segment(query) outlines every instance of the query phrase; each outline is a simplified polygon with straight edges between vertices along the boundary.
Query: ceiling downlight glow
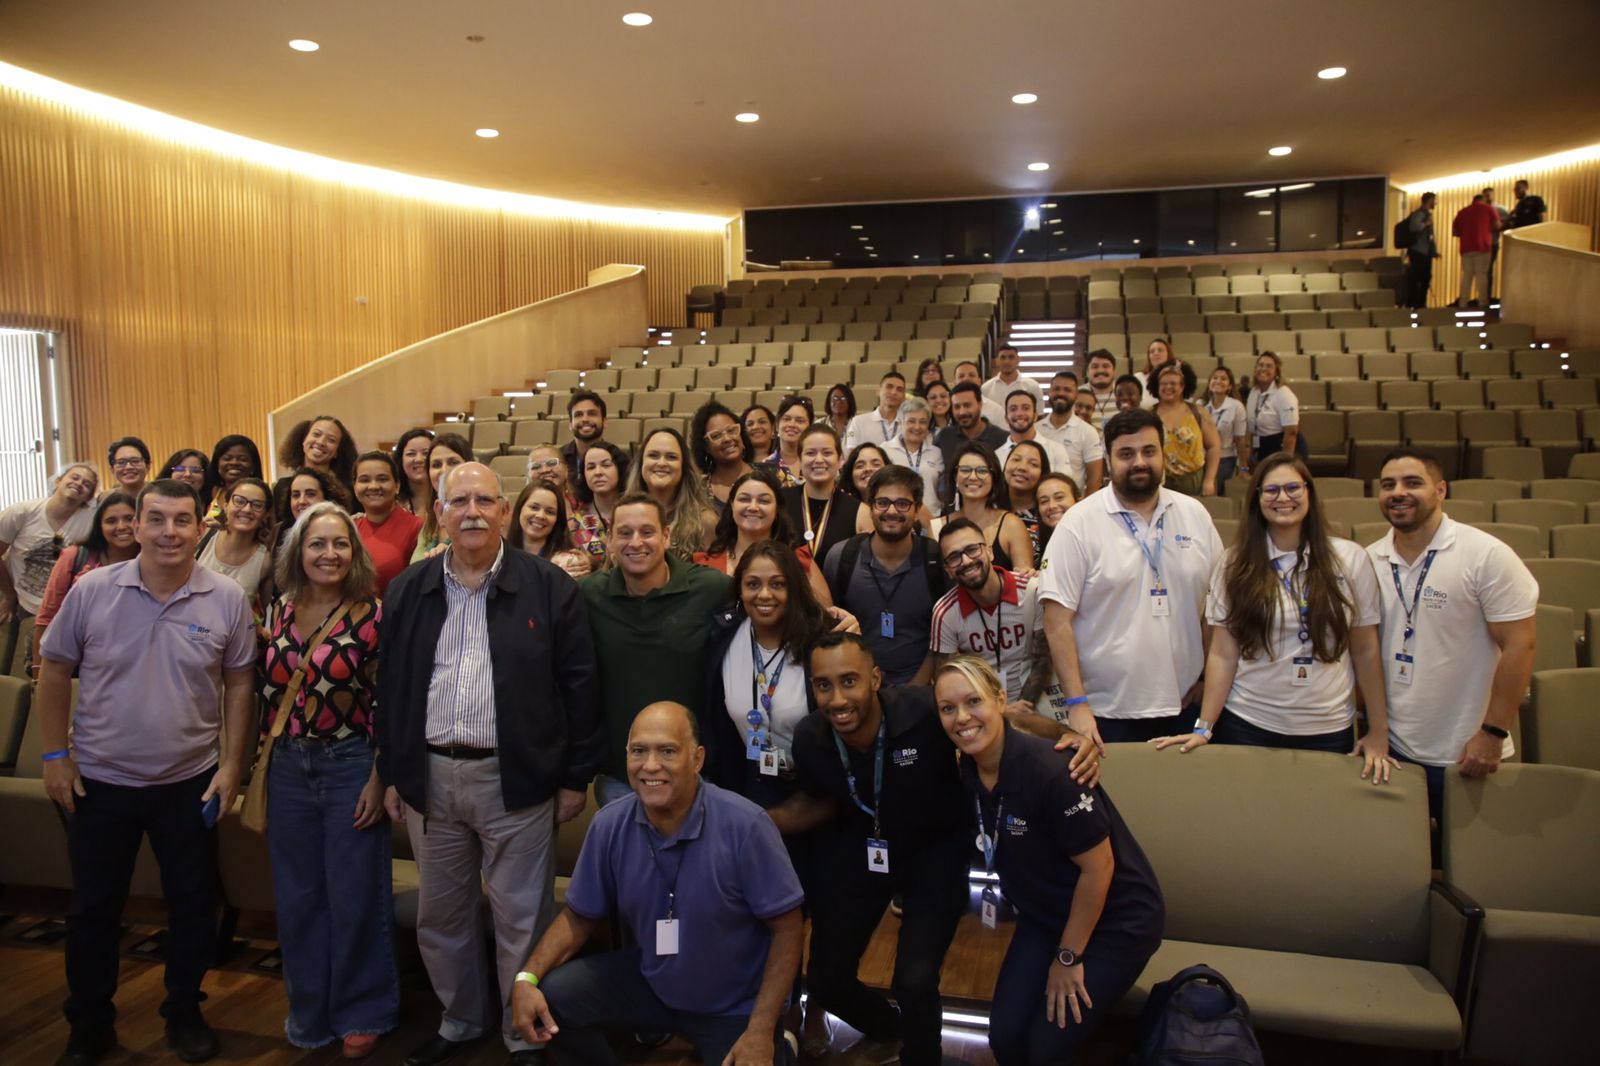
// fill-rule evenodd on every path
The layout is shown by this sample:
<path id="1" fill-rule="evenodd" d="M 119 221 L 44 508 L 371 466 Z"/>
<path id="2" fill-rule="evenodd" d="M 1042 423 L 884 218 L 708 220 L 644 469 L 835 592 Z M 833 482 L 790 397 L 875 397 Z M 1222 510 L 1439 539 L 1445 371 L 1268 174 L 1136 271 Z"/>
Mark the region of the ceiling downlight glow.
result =
<path id="1" fill-rule="evenodd" d="M 734 116 L 737 122 L 748 124 L 760 121 L 760 114 L 753 112 L 741 112 Z"/>
<path id="2" fill-rule="evenodd" d="M 1050 164 L 1047 162 L 1039 161 L 1030 163 L 1026 166 L 1029 171 L 1040 172 L 1049 170 Z"/>
<path id="3" fill-rule="evenodd" d="M 1347 73 L 1346 67 L 1338 66 L 1332 66 L 1318 71 L 1317 78 L 1324 80 L 1333 80 L 1344 77 Z"/>
<path id="4" fill-rule="evenodd" d="M 1038 100 L 1037 94 L 1028 92 L 1014 94 L 1011 98 L 1011 101 L 1016 104 L 1023 105 L 1032 104 Z"/>
<path id="5" fill-rule="evenodd" d="M 479 128 L 474 131 L 477 137 L 485 139 L 492 139 L 500 137 L 500 130 L 493 128 L 483 127 L 485 128 Z"/>
<path id="6" fill-rule="evenodd" d="M 623 14 L 622 21 L 627 25 L 631 27 L 642 27 L 649 26 L 653 21 L 653 17 L 647 13 L 637 12 Z"/>
<path id="7" fill-rule="evenodd" d="M 1289 156 L 1292 152 L 1292 148 L 1288 146 L 1278 146 L 1268 149 L 1269 156 L 1278 157 Z"/>
<path id="8" fill-rule="evenodd" d="M 623 225 L 643 225 L 690 231 L 722 232 L 729 220 L 720 216 L 601 205 L 477 187 L 337 160 L 236 135 L 52 79 L 0 61 L 0 85 L 159 140 L 315 179 L 443 204 L 480 209 L 501 210 L 524 216 L 574 219 Z"/>
<path id="9" fill-rule="evenodd" d="M 288 46 L 295 51 L 306 53 L 317 52 L 320 48 L 320 43 L 307 39 L 293 39 L 288 42 Z"/>

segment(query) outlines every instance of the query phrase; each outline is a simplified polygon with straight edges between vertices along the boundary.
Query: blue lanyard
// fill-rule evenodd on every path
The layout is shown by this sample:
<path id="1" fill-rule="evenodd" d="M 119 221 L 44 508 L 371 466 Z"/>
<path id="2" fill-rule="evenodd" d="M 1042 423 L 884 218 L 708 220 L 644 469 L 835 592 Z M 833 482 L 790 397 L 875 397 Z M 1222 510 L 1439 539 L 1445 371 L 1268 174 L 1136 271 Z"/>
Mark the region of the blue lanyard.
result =
<path id="1" fill-rule="evenodd" d="M 881 718 L 880 725 L 875 744 L 874 763 L 874 795 L 877 809 L 868 807 L 860 798 L 856 779 L 850 764 L 845 746 L 837 731 L 832 734 L 846 774 L 847 785 L 851 799 L 860 810 L 874 819 L 874 838 L 879 836 L 880 821 L 878 811 L 882 805 L 882 786 L 886 729 L 886 718 Z"/>
<path id="2" fill-rule="evenodd" d="M 1430 549 L 1427 553 L 1409 605 L 1407 605 L 1398 565 L 1391 561 L 1391 573 L 1398 600 L 1405 613 L 1406 623 L 1403 633 L 1402 648 L 1407 648 L 1415 630 L 1416 611 L 1420 600 L 1420 596 L 1436 553 L 1437 549 Z"/>
<path id="3" fill-rule="evenodd" d="M 999 842 L 998 834 L 1003 822 L 1003 798 L 997 802 L 994 834 L 989 833 L 985 824 L 980 799 L 975 792 L 974 800 L 984 855 L 986 873 L 992 875 Z"/>
<path id="4" fill-rule="evenodd" d="M 1298 566 L 1285 573 L 1281 566 L 1282 558 L 1273 561 L 1273 566 L 1284 589 L 1297 606 L 1299 615 L 1299 626 L 1298 639 L 1303 644 L 1310 640 L 1308 601 L 1303 590 L 1297 594 L 1293 584 L 1293 578 Z"/>
<path id="5" fill-rule="evenodd" d="M 1145 539 L 1141 538 L 1131 517 L 1125 511 L 1119 513 L 1128 531 L 1137 544 L 1154 574 L 1157 588 L 1165 588 L 1161 575 L 1161 562 L 1163 546 L 1164 514 L 1157 521 L 1154 527 L 1156 535 L 1156 546 L 1153 554 Z"/>
<path id="6" fill-rule="evenodd" d="M 752 685 L 756 703 L 747 714 L 747 720 L 753 729 L 759 729 L 763 723 L 763 712 L 770 718 L 772 711 L 774 694 L 778 686 L 782 671 L 787 661 L 786 648 L 782 645 L 770 658 L 763 661 L 762 651 L 755 636 L 754 623 L 751 622 L 750 635 L 753 670 Z M 767 673 L 775 660 L 777 665 L 775 670 L 771 670 L 770 681 Z"/>

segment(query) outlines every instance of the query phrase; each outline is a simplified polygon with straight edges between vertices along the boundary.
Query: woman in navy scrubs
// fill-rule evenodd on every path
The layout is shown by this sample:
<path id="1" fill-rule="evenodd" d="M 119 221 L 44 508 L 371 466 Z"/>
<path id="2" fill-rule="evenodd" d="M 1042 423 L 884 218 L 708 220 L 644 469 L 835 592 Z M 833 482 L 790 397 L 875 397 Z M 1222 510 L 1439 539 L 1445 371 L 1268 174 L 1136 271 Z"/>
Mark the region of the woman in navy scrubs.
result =
<path id="1" fill-rule="evenodd" d="M 993 992 L 989 1044 L 999 1065 L 1075 1062 L 1083 1044 L 1136 980 L 1159 945 L 1164 922 L 1164 906 L 1158 884 L 1146 858 L 1103 789 L 1074 784 L 1068 769 L 1072 751 L 1057 752 L 1049 741 L 1019 732 L 1005 723 L 1006 690 L 988 662 L 963 655 L 944 663 L 934 680 L 940 722 L 960 752 L 961 778 L 973 799 L 978 845 L 990 872 L 998 874 L 1000 891 L 984 890 L 984 924 L 992 927 L 1008 905 L 1016 914 L 1015 930 Z"/>

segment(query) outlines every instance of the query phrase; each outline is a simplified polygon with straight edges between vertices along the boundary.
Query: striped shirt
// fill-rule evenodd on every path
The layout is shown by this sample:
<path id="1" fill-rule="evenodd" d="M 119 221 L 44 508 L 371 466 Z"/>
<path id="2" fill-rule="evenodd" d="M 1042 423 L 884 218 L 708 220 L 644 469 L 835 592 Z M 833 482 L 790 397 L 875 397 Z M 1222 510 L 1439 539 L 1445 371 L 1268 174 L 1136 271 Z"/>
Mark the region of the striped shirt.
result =
<path id="1" fill-rule="evenodd" d="M 505 546 L 502 541 L 494 563 L 476 591 L 468 588 L 455 578 L 453 571 L 454 549 L 446 552 L 443 569 L 447 611 L 436 648 L 428 695 L 425 737 L 429 745 L 455 744 L 481 748 L 497 748 L 494 680 L 486 618 L 486 600 L 504 561 Z"/>

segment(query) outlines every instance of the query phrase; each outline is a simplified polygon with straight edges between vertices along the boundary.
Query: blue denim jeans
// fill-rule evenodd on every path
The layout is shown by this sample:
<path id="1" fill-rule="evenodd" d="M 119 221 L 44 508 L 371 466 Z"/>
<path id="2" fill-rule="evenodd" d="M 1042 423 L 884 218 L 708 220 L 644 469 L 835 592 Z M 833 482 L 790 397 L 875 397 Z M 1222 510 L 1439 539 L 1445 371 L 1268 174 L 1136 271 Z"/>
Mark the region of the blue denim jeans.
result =
<path id="1" fill-rule="evenodd" d="M 375 755 L 364 737 L 335 742 L 279 737 L 270 763 L 268 833 L 285 988 L 290 1005 L 285 1034 L 293 1045 L 310 1049 L 350 1035 L 385 1033 L 398 1025 L 399 985 L 392 940 L 391 839 L 388 825 L 383 822 L 364 830 L 353 829 L 357 801 L 372 772 Z"/>

